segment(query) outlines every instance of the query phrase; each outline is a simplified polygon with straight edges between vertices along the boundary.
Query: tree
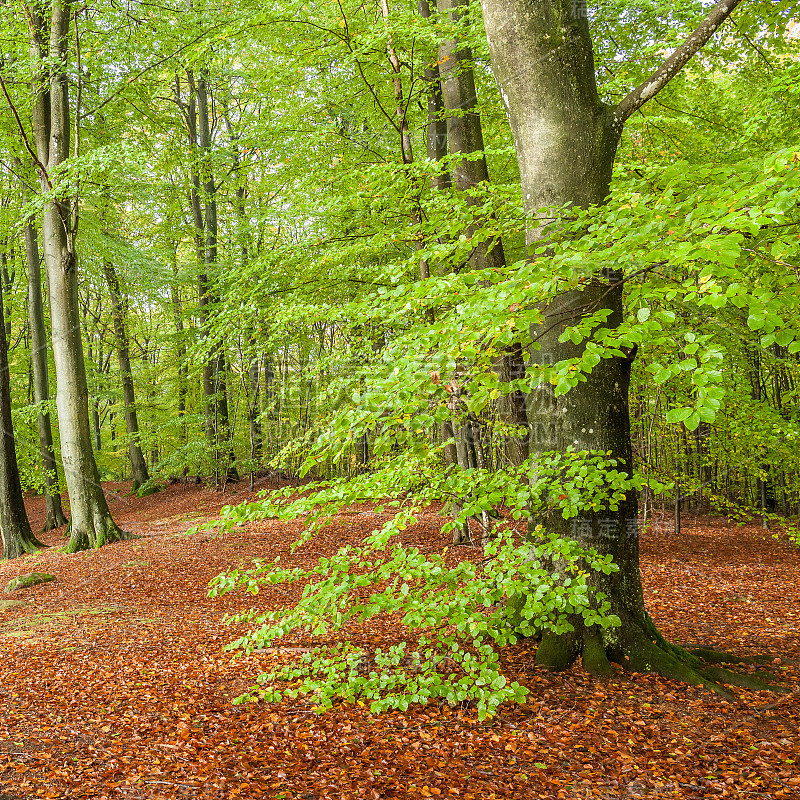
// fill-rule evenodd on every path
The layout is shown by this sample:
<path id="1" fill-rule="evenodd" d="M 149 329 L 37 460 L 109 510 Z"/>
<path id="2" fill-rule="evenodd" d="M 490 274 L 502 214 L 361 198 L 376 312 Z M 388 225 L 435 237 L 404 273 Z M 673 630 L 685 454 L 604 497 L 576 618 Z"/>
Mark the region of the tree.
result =
<path id="1" fill-rule="evenodd" d="M 36 151 L 29 150 L 39 176 L 42 194 L 46 197 L 42 230 L 50 302 L 53 348 L 57 385 L 57 402 L 62 458 L 70 501 L 71 531 L 68 552 L 94 547 L 123 538 L 123 533 L 113 521 L 104 495 L 92 449 L 88 412 L 88 391 L 79 317 L 77 236 L 78 205 L 57 182 L 56 175 L 70 157 L 71 130 L 67 67 L 72 6 L 70 0 L 53 0 L 50 20 L 46 23 L 35 6 L 26 6 L 33 71 L 33 125 Z"/>
<path id="2" fill-rule="evenodd" d="M 564 206 L 584 208 L 607 200 L 616 150 L 626 120 L 673 78 L 737 7 L 739 0 L 719 1 L 689 38 L 654 72 L 615 107 L 604 104 L 598 97 L 592 44 L 585 6 L 572 0 L 550 0 L 533 4 L 517 0 L 481 0 L 494 71 L 507 110 L 517 150 L 525 208 L 534 217 L 527 236 L 533 252 L 553 227 L 547 224 Z M 698 684 L 714 685 L 713 677 L 699 669 L 697 659 L 665 642 L 645 611 L 639 568 L 638 516 L 635 489 L 627 486 L 623 500 L 593 512 L 585 510 L 569 521 L 554 511 L 532 521 L 530 535 L 535 538 L 537 521 L 549 530 L 612 557 L 620 570 L 609 574 L 593 572 L 592 586 L 607 596 L 622 626 L 604 629 L 586 624 L 576 614 L 571 631 L 544 631 L 536 662 L 559 670 L 568 667 L 580 653 L 589 672 L 609 674 L 611 659 L 641 671 L 652 671 Z M 625 475 L 633 476 L 628 389 L 635 346 L 626 350 L 617 345 L 607 350 L 583 380 L 561 395 L 552 384 L 543 384 L 529 396 L 528 413 L 532 429 L 543 433 L 531 442 L 538 453 L 574 450 L 606 453 Z M 542 308 L 542 321 L 531 334 L 553 365 L 582 358 L 596 328 L 613 331 L 622 323 L 624 274 L 616 272 L 606 276 L 592 275 Z M 584 318 L 590 322 L 577 340 L 564 336 Z"/>
<path id="3" fill-rule="evenodd" d="M 0 533 L 2 534 L 3 558 L 8 559 L 19 557 L 25 553 L 31 553 L 43 546 L 32 533 L 25 509 L 18 467 L 11 409 L 11 398 L 4 304 L 2 294 L 0 290 L 0 424 L 1 428 L 0 433 Z"/>
<path id="4" fill-rule="evenodd" d="M 43 408 L 38 415 L 39 446 L 43 468 L 45 472 L 44 481 L 46 496 L 45 531 L 59 527 L 67 523 L 62 507 L 61 496 L 58 490 L 58 478 L 57 465 L 54 453 L 50 413 L 43 407 L 50 400 L 47 349 L 47 341 L 43 306 L 41 273 L 37 234 L 32 220 L 28 220 L 24 229 L 25 246 L 28 272 L 28 306 L 31 335 L 31 362 L 35 402 Z"/>
<path id="5" fill-rule="evenodd" d="M 139 426 L 132 373 L 127 325 L 127 301 L 120 286 L 118 277 L 113 262 L 107 258 L 102 265 L 112 303 L 112 314 L 123 393 L 124 414 L 128 439 L 128 452 L 133 474 L 133 488 L 137 489 L 145 484 L 150 478 L 139 440 Z"/>

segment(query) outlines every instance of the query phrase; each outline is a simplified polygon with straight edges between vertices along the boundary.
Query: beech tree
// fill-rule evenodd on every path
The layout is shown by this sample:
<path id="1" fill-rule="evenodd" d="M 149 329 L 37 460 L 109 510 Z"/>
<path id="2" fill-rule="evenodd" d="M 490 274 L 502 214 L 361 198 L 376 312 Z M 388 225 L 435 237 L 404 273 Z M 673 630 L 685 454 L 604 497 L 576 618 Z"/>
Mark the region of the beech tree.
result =
<path id="1" fill-rule="evenodd" d="M 88 410 L 88 391 L 79 316 L 77 235 L 78 207 L 56 182 L 56 174 L 72 155 L 67 66 L 72 5 L 70 0 L 53 0 L 49 19 L 43 19 L 37 6 L 26 6 L 33 72 L 33 125 L 35 149 L 28 145 L 39 179 L 42 193 L 46 198 L 42 230 L 50 303 L 53 352 L 57 382 L 56 402 L 58 410 L 61 453 L 70 502 L 70 540 L 67 548 L 69 552 L 101 545 L 122 538 L 123 533 L 113 521 L 104 495 L 92 449 Z"/>
<path id="2" fill-rule="evenodd" d="M 2 536 L 3 558 L 8 559 L 15 558 L 27 553 L 31 553 L 43 546 L 33 535 L 25 509 L 18 466 L 12 416 L 8 353 L 8 344 L 6 336 L 5 311 L 2 290 L 0 288 L 0 532 Z"/>
<path id="3" fill-rule="evenodd" d="M 58 487 L 58 468 L 55 456 L 50 414 L 45 407 L 50 399 L 47 334 L 45 322 L 42 292 L 42 277 L 37 233 L 33 219 L 27 219 L 24 228 L 24 237 L 28 284 L 28 313 L 31 336 L 31 369 L 34 399 L 41 409 L 37 416 L 38 441 L 43 470 L 46 501 L 44 531 L 56 528 L 67 523 L 62 507 L 61 497 Z M 21 169 L 22 163 L 16 158 L 15 165 Z"/>
<path id="4" fill-rule="evenodd" d="M 585 4 L 569 0 L 549 0 L 533 3 L 522 0 L 481 0 L 493 68 L 514 134 L 525 207 L 533 219 L 527 233 L 532 252 L 536 250 L 562 209 L 603 203 L 608 196 L 616 150 L 625 122 L 646 102 L 656 96 L 704 45 L 739 4 L 740 0 L 720 0 L 686 41 L 657 69 L 615 107 L 601 102 L 598 95 L 592 44 Z M 567 668 L 579 654 L 590 673 L 609 674 L 609 659 L 641 671 L 651 671 L 697 684 L 716 685 L 712 676 L 700 669 L 698 659 L 663 640 L 645 610 L 640 576 L 638 510 L 635 489 L 629 487 L 616 508 L 608 507 L 567 520 L 554 511 L 530 520 L 531 536 L 536 536 L 536 523 L 613 558 L 619 571 L 593 573 L 591 584 L 606 595 L 622 626 L 602 629 L 575 617 L 570 631 L 545 631 L 537 652 L 537 663 L 557 669 Z M 625 474 L 633 476 L 630 428 L 629 386 L 631 366 L 637 347 L 607 352 L 582 381 L 560 396 L 549 383 L 529 394 L 528 413 L 534 430 L 546 433 L 533 438 L 532 446 L 540 452 L 576 450 L 607 453 Z M 531 329 L 532 337 L 554 363 L 582 358 L 596 328 L 616 329 L 623 319 L 623 272 L 592 276 L 543 307 L 541 324 Z M 563 335 L 583 318 L 592 320 L 584 336 L 574 339 Z"/>

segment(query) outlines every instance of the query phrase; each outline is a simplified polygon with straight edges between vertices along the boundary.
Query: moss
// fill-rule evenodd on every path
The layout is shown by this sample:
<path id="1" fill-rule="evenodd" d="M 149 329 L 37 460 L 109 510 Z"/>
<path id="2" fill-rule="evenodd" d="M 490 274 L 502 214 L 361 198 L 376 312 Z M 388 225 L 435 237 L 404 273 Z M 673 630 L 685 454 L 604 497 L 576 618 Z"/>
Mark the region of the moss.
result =
<path id="1" fill-rule="evenodd" d="M 703 674 L 707 676 L 718 683 L 731 685 L 755 691 L 771 691 L 784 694 L 791 692 L 784 687 L 772 685 L 765 682 L 755 675 L 739 674 L 717 666 L 711 666 L 703 670 Z"/>
<path id="2" fill-rule="evenodd" d="M 163 486 L 155 483 L 147 482 L 135 491 L 136 496 L 140 498 L 150 496 L 163 490 Z"/>
<path id="3" fill-rule="evenodd" d="M 35 572 L 25 575 L 19 576 L 11 580 L 5 588 L 5 592 L 9 593 L 20 589 L 25 588 L 55 580 L 55 576 L 48 573 Z"/>
<path id="4" fill-rule="evenodd" d="M 613 674 L 613 670 L 606 654 L 605 649 L 599 636 L 595 632 L 586 631 L 584 634 L 584 641 L 581 655 L 584 669 L 592 675 L 599 677 L 605 677 Z"/>
<path id="5" fill-rule="evenodd" d="M 536 657 L 536 663 L 552 670 L 560 670 L 567 669 L 576 659 L 580 649 L 575 631 L 559 635 L 549 632 L 544 634 L 537 650 Z"/>
<path id="6" fill-rule="evenodd" d="M 737 664 L 751 664 L 764 663 L 770 660 L 769 656 L 736 656 L 720 651 L 704 648 L 698 648 L 690 651 L 692 655 L 700 659 L 709 664 L 720 664 L 724 663 Z"/>

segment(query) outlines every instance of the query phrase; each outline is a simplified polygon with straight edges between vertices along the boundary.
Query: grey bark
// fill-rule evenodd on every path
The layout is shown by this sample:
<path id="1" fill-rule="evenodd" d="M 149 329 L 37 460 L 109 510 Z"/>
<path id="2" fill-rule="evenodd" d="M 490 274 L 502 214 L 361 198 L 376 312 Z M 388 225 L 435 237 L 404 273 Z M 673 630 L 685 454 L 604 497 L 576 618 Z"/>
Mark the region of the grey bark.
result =
<path id="1" fill-rule="evenodd" d="M 520 169 L 524 204 L 532 219 L 528 237 L 532 243 L 547 234 L 540 225 L 554 217 L 553 208 L 603 203 L 608 195 L 615 152 L 624 119 L 664 85 L 685 62 L 663 73 L 667 79 L 612 108 L 600 102 L 596 87 L 593 51 L 587 17 L 573 0 L 481 0 L 495 77 L 510 121 Z M 575 619 L 575 631 L 559 636 L 546 632 L 537 651 L 537 661 L 549 667 L 564 668 L 582 652 L 586 668 L 599 673 L 609 673 L 609 658 L 643 669 L 657 668 L 661 673 L 703 684 L 708 682 L 668 649 L 645 612 L 639 568 L 637 501 L 632 490 L 616 511 L 585 512 L 580 519 L 567 523 L 556 509 L 543 518 L 547 530 L 574 538 L 581 544 L 612 555 L 620 570 L 612 575 L 592 574 L 592 585 L 607 594 L 623 627 L 604 631 L 586 629 Z M 532 450 L 539 453 L 564 449 L 609 451 L 622 471 L 632 472 L 628 390 L 631 356 L 603 358 L 584 382 L 557 398 L 550 384 L 543 384 L 529 396 L 528 407 Z M 586 314 L 603 308 L 611 313 L 605 325 L 612 328 L 622 321 L 622 283 L 620 275 L 603 279 L 595 275 L 582 290 L 562 294 L 543 309 L 544 322 L 530 331 L 549 361 L 556 362 L 582 354 L 586 343 L 558 342 L 559 334 Z"/>
<path id="2" fill-rule="evenodd" d="M 208 93 L 206 77 L 202 73 L 193 87 L 193 93 L 196 98 L 196 140 L 202 160 L 204 209 L 202 220 L 198 219 L 195 206 L 199 206 L 199 194 L 195 192 L 196 202 L 193 198 L 193 211 L 197 232 L 202 236 L 205 271 L 201 276 L 200 303 L 205 309 L 205 322 L 209 321 L 207 306 L 217 301 L 211 286 L 211 278 L 216 270 L 218 250 L 218 226 L 217 221 L 216 182 L 208 160 L 211 150 L 211 134 L 208 103 Z M 226 480 L 237 481 L 238 477 L 230 434 L 226 376 L 226 363 L 224 349 L 218 340 L 210 348 L 208 361 L 204 370 L 204 391 L 217 461 L 222 457 Z"/>
<path id="3" fill-rule="evenodd" d="M 444 165 L 444 160 L 447 154 L 448 148 L 447 121 L 444 115 L 444 105 L 440 77 L 438 57 L 426 64 L 424 71 L 424 77 L 427 88 L 426 154 L 428 159 L 436 163 L 439 167 L 431 180 L 431 187 L 436 190 L 442 190 L 452 187 L 452 182 L 449 170 Z M 431 15 L 429 0 L 418 0 L 418 12 L 422 18 L 429 19 Z"/>
<path id="4" fill-rule="evenodd" d="M 178 269 L 177 264 L 177 241 L 173 241 L 172 246 L 173 275 L 174 279 L 171 288 L 171 299 L 176 338 L 176 355 L 178 363 L 178 395 L 177 414 L 181 429 L 181 441 L 186 442 L 186 424 L 185 420 L 186 410 L 187 380 L 188 366 L 186 362 L 186 346 L 184 340 L 184 329 L 181 298 L 177 278 Z"/>
<path id="5" fill-rule="evenodd" d="M 45 205 L 42 228 L 44 256 L 49 286 L 53 352 L 57 383 L 57 402 L 62 459 L 70 501 L 71 535 L 66 551 L 73 552 L 120 539 L 124 535 L 112 519 L 102 488 L 92 449 L 88 413 L 88 391 L 80 329 L 78 291 L 78 269 L 75 245 L 77 214 L 69 198 L 56 196 Z M 36 143 L 36 160 L 42 191 L 48 193 L 54 188 L 49 177 L 69 158 L 70 126 L 67 72 L 68 37 L 72 7 L 70 0 L 54 0 L 49 28 L 48 73 L 42 65 L 44 25 L 38 26 L 34 8 L 29 13 L 31 53 L 35 71 L 33 120 Z"/>
<path id="6" fill-rule="evenodd" d="M 3 298 L 3 294 L 0 286 L 0 425 L 2 429 L 0 433 L 0 533 L 2 537 L 4 559 L 16 558 L 26 553 L 31 553 L 43 546 L 33 535 L 25 509 L 17 460 L 12 418 L 8 355 Z"/>
<path id="7" fill-rule="evenodd" d="M 187 127 L 188 142 L 193 156 L 190 172 L 191 183 L 189 193 L 190 209 L 191 207 L 197 262 L 204 267 L 197 278 L 200 329 L 203 336 L 208 336 L 209 306 L 212 300 L 206 266 L 205 220 L 200 196 L 201 188 L 199 172 L 199 145 L 197 121 L 197 95 L 193 72 L 187 71 L 188 99 L 186 103 L 181 100 L 180 83 L 176 75 L 175 96 Z M 215 363 L 211 353 L 204 362 L 202 383 L 204 403 L 206 441 L 209 448 L 216 455 L 216 411 L 214 399 L 214 371 Z"/>
<path id="8" fill-rule="evenodd" d="M 47 341 L 42 292 L 42 279 L 37 235 L 32 219 L 28 219 L 24 228 L 24 235 L 28 281 L 28 312 L 31 335 L 31 367 L 34 401 L 41 409 L 45 409 L 50 397 L 48 364 Z M 62 506 L 61 497 L 58 487 L 58 471 L 54 451 L 51 421 L 49 411 L 40 410 L 37 421 L 40 456 L 44 473 L 45 497 L 45 513 L 44 532 L 61 526 L 67 523 Z"/>
<path id="9" fill-rule="evenodd" d="M 127 304 L 119 284 L 119 280 L 113 264 L 109 259 L 103 262 L 103 270 L 112 303 L 112 316 L 123 395 L 124 415 L 128 440 L 128 453 L 132 469 L 134 491 L 149 481 L 149 474 L 139 441 L 139 427 L 131 366 L 130 351 L 127 328 Z"/>
<path id="10" fill-rule="evenodd" d="M 447 136 L 451 154 L 469 156 L 454 162 L 452 170 L 452 183 L 457 190 L 465 194 L 469 206 L 475 209 L 484 204 L 474 190 L 489 182 L 488 167 L 484 153 L 484 142 L 475 84 L 472 52 L 466 44 L 458 40 L 444 40 L 439 47 L 439 69 L 442 85 L 442 95 L 446 114 Z M 519 391 L 514 391 L 497 399 L 498 418 L 516 432 L 523 430 L 521 434 L 504 436 L 506 457 L 512 465 L 521 465 L 528 458 L 527 425 L 524 394 Z M 482 241 L 479 234 L 487 220 L 479 217 L 464 231 L 472 243 L 470 267 L 476 270 L 503 268 L 507 264 L 501 239 Z M 524 377 L 524 360 L 521 346 L 516 345 L 508 348 L 495 359 L 495 369 L 504 383 Z M 438 0 L 439 13 L 447 14 L 452 22 L 459 22 L 466 12 L 466 0 Z"/>
<path id="11" fill-rule="evenodd" d="M 249 377 L 249 398 L 248 413 L 250 433 L 251 459 L 255 460 L 260 457 L 262 446 L 262 431 L 260 421 L 260 364 L 258 358 L 251 358 L 248 371 Z"/>

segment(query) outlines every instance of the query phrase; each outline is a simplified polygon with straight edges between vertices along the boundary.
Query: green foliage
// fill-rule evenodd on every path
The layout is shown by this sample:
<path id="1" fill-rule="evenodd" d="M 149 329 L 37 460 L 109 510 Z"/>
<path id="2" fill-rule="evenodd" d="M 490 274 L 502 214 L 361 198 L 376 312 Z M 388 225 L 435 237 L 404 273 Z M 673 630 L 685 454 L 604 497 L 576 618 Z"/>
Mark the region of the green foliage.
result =
<path id="1" fill-rule="evenodd" d="M 506 530 L 488 545 L 480 565 L 467 560 L 448 567 L 444 553 L 431 555 L 400 544 L 389 545 L 389 535 L 414 522 L 413 511 L 399 514 L 369 541 L 367 547 L 345 548 L 309 569 L 283 569 L 278 561 L 218 576 L 211 584 L 211 596 L 240 588 L 257 595 L 260 587 L 299 582 L 305 584 L 301 600 L 289 610 L 233 615 L 230 622 L 247 622 L 254 629 L 228 646 L 248 652 L 267 647 L 289 635 L 304 634 L 323 639 L 354 624 L 382 615 L 398 615 L 411 640 L 409 647 L 397 645 L 384 652 L 346 644 L 323 644 L 303 656 L 299 661 L 258 677 L 261 687 L 246 697 L 276 702 L 285 696 L 311 695 L 320 710 L 331 706 L 335 699 L 368 702 L 373 713 L 439 698 L 453 704 L 475 701 L 481 718 L 494 713 L 500 703 L 511 700 L 522 702 L 528 691 L 515 682 L 506 682 L 496 648 L 549 629 L 556 632 L 573 629 L 568 616 L 580 614 L 587 624 L 605 627 L 619 623 L 605 598 L 586 585 L 588 570 L 616 570 L 610 558 L 583 551 L 574 542 L 550 535 L 520 548 Z M 550 572 L 546 564 L 557 559 L 564 574 Z M 523 596 L 524 602 L 513 609 L 508 600 Z"/>

